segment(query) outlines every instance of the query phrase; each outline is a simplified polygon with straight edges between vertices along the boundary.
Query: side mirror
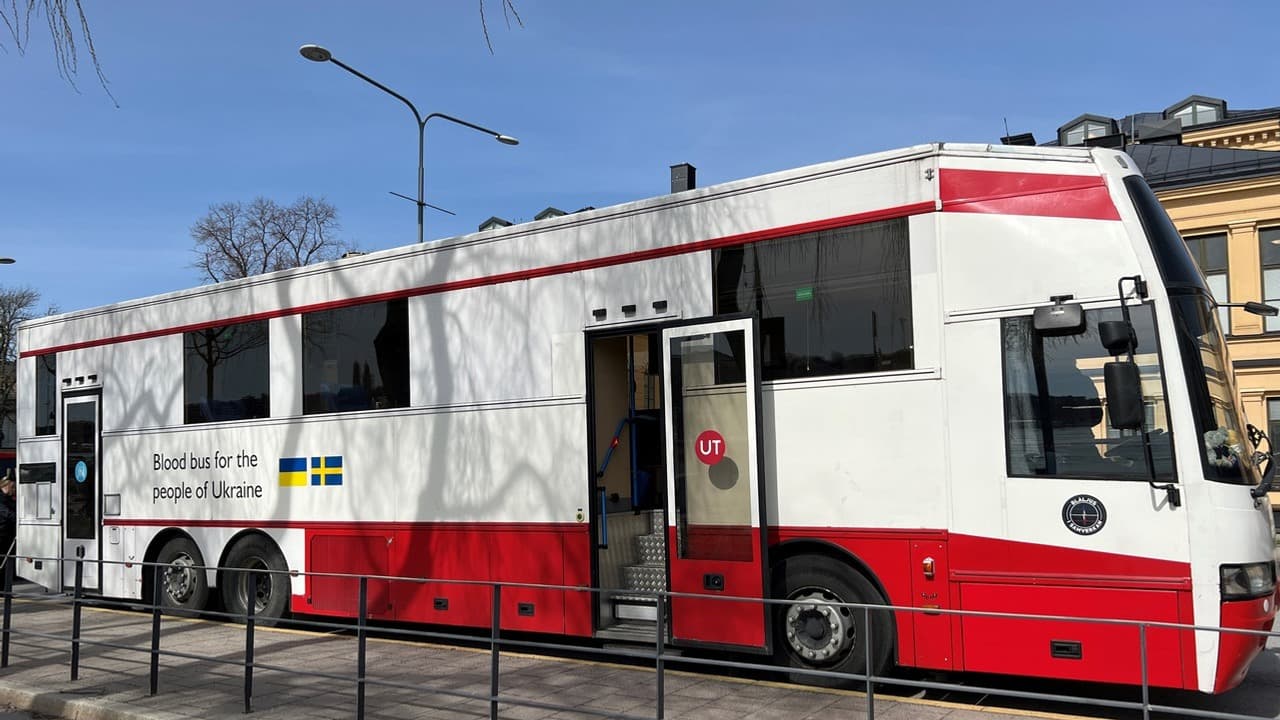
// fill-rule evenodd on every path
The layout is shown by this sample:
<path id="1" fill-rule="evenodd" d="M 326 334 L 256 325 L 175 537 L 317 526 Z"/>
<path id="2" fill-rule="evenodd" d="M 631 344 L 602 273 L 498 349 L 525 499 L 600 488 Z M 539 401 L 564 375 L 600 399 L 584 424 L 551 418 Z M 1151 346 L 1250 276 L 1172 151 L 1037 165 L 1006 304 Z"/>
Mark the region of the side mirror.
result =
<path id="1" fill-rule="evenodd" d="M 1081 333 L 1085 330 L 1085 318 L 1082 305 L 1075 303 L 1036 307 L 1033 313 L 1033 328 L 1040 335 L 1069 335 Z"/>
<path id="2" fill-rule="evenodd" d="M 1280 312 L 1276 307 L 1263 303 L 1252 301 L 1244 303 L 1244 309 L 1248 312 L 1255 315 L 1270 317 L 1275 316 Z"/>
<path id="3" fill-rule="evenodd" d="M 1136 335 L 1130 323 L 1123 321 L 1103 321 L 1098 323 L 1099 336 L 1102 344 L 1112 356 L 1118 356 L 1137 349 Z"/>
<path id="4" fill-rule="evenodd" d="M 1109 427 L 1120 430 L 1142 430 L 1145 418 L 1145 408 L 1143 402 L 1140 373 L 1136 363 L 1129 361 L 1112 361 L 1104 364 L 1104 379 Z"/>

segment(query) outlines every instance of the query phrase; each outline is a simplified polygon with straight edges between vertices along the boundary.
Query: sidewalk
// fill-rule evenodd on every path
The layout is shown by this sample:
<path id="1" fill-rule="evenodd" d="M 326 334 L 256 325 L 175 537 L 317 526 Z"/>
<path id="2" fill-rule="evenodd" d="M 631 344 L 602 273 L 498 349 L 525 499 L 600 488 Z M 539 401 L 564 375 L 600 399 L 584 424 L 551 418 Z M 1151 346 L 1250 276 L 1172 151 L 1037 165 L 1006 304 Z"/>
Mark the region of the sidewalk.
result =
<path id="1" fill-rule="evenodd" d="M 149 696 L 150 614 L 84 608 L 82 639 L 130 645 L 129 650 L 82 644 L 79 680 L 70 681 L 70 605 L 45 601 L 14 600 L 10 666 L 0 671 L 0 703 L 75 720 L 207 720 L 211 718 L 244 718 L 244 668 L 216 661 L 243 662 L 244 628 L 238 625 L 165 617 L 162 622 L 161 651 L 186 654 L 192 657 L 159 656 L 158 695 Z M 367 685 L 365 717 L 404 720 L 475 720 L 488 717 L 490 654 L 486 651 L 377 639 L 368 640 L 366 679 L 411 685 L 413 689 Z M 356 638 L 258 627 L 251 717 L 260 719 L 321 720 L 356 717 Z M 558 705 L 569 709 L 555 710 L 501 702 L 498 716 L 523 720 L 601 717 L 583 711 L 655 717 L 656 678 L 652 669 L 503 652 L 501 659 L 499 697 Z M 794 719 L 867 718 L 866 698 L 863 694 L 667 671 L 665 679 L 665 717 L 714 720 L 780 718 Z M 985 717 L 1047 717 L 1043 714 L 968 709 L 944 703 L 875 696 L 875 717 L 895 720 L 981 720 Z M 451 696 L 441 691 L 465 692 L 485 699 Z M 326 674 L 330 677 L 291 674 L 287 670 Z"/>

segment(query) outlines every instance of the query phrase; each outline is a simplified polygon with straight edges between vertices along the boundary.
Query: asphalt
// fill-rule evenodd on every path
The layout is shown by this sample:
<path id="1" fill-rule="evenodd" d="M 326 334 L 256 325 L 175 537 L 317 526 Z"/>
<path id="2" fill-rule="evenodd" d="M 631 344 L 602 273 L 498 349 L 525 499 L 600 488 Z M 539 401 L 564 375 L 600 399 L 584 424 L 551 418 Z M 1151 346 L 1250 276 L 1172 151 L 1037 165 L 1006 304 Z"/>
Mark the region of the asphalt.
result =
<path id="1" fill-rule="evenodd" d="M 83 609 L 78 680 L 70 680 L 72 610 L 64 600 L 20 599 L 14 601 L 9 665 L 0 669 L 0 705 L 41 715 L 80 720 L 170 720 L 244 718 L 244 626 L 164 616 L 156 695 L 149 694 L 151 619 L 148 614 L 95 608 Z M 489 717 L 490 654 L 484 650 L 371 638 L 367 646 L 365 717 L 410 720 L 472 720 Z M 357 641 L 351 634 L 258 628 L 255 633 L 252 718 L 320 720 L 357 717 Z M 656 717 L 656 675 L 652 668 L 503 652 L 500 660 L 499 717 L 528 720 L 602 717 Z M 713 720 L 777 718 L 797 719 L 868 718 L 868 699 L 861 693 L 671 671 L 664 675 L 665 717 Z M 891 720 L 962 720 L 1063 717 L 1040 712 L 1000 710 L 875 695 L 873 717 Z"/>

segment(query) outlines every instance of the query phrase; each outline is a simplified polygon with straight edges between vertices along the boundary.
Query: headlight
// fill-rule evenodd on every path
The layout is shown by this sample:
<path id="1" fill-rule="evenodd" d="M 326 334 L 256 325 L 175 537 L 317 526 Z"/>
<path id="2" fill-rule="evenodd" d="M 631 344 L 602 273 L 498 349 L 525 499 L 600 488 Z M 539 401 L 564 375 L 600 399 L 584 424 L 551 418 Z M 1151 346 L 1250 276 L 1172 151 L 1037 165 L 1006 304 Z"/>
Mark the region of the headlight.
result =
<path id="1" fill-rule="evenodd" d="M 1220 582 L 1222 601 L 1237 600 L 1262 597 L 1273 594 L 1276 590 L 1275 561 L 1258 563 L 1226 565 L 1220 566 Z"/>

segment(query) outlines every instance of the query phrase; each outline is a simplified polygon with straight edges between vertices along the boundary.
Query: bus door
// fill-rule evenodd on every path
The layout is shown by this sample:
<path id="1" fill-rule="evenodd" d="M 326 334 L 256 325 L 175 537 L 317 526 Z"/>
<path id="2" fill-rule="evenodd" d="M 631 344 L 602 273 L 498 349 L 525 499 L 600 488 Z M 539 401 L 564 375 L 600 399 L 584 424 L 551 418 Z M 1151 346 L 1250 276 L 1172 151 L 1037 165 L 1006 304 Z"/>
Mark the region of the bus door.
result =
<path id="1" fill-rule="evenodd" d="M 761 474 L 759 356 L 754 318 L 668 327 L 663 334 L 668 525 L 669 591 L 698 597 L 673 596 L 670 601 L 670 633 L 673 644 L 723 646 L 768 652 L 770 640 L 768 607 L 761 602 L 725 598 L 764 598 L 766 587 L 766 516 Z"/>
<path id="2" fill-rule="evenodd" d="M 95 592 L 100 590 L 101 493 L 100 488 L 100 392 L 63 396 L 63 508 L 62 569 L 64 590 L 74 588 L 76 559 L 83 560 L 82 589 Z"/>

